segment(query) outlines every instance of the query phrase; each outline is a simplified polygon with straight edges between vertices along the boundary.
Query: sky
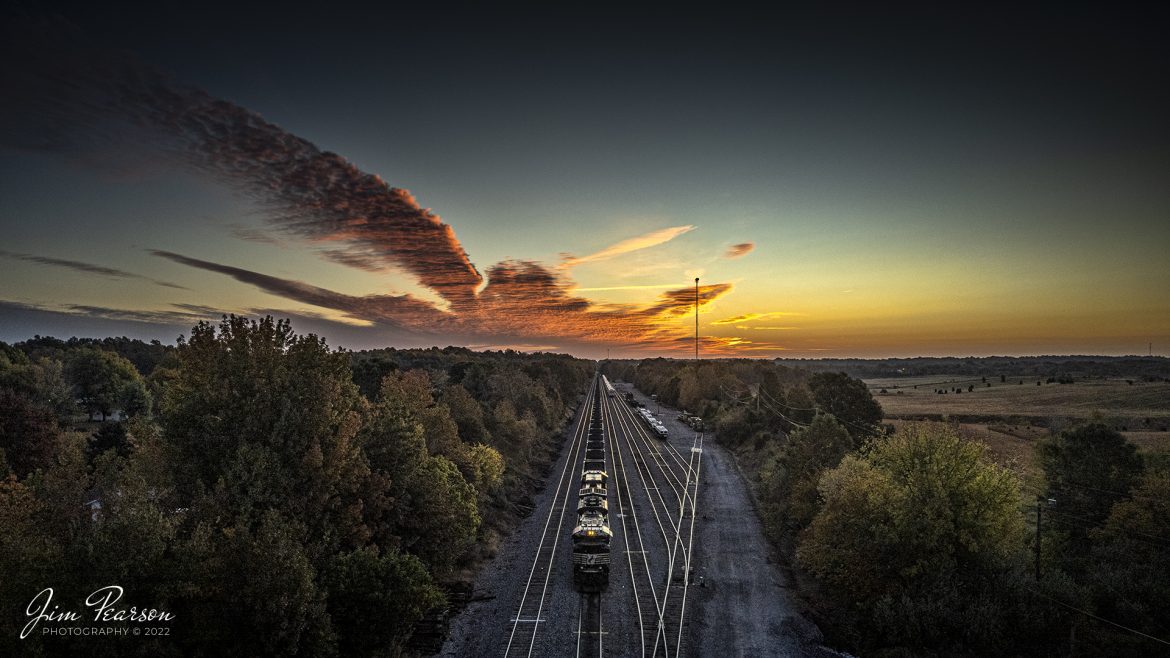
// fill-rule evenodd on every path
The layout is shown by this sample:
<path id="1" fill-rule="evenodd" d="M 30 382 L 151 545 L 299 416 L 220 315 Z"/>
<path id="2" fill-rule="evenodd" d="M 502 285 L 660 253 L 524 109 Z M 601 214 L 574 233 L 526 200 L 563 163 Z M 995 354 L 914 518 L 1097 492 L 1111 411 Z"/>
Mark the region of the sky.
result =
<path id="1" fill-rule="evenodd" d="M 122 335 L 171 342 L 195 323 L 229 313 L 291 317 L 295 328 L 348 348 L 445 345 L 563 351 L 589 358 L 693 355 L 697 276 L 702 355 L 756 357 L 857 357 L 1022 354 L 1166 354 L 1170 344 L 1170 60 L 1161 17 L 1134 10 L 1061 4 L 1000 14 L 940 9 L 693 13 L 599 5 L 577 10 L 375 11 L 331 5 L 330 11 L 162 2 L 134 11 L 89 5 L 54 10 L 12 9 L 6 14 L 0 113 L 0 340 L 15 342 L 35 335 Z"/>

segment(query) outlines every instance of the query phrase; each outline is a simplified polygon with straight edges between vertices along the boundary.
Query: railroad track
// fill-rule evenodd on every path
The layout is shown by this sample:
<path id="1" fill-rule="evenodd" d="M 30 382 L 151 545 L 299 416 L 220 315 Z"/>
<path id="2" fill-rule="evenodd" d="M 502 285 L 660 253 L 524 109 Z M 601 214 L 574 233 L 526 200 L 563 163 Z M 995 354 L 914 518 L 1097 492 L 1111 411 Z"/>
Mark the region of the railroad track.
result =
<path id="1" fill-rule="evenodd" d="M 594 378 L 581 408 L 574 431 L 572 445 L 561 471 L 555 491 L 520 602 L 512 619 L 512 628 L 504 656 L 533 656 L 541 624 L 547 622 L 542 617 L 555 562 L 557 559 L 566 507 L 576 507 L 575 498 L 579 484 L 577 466 L 582 455 L 582 450 L 597 388 L 598 377 Z"/>
<path id="2" fill-rule="evenodd" d="M 619 432 L 611 402 L 602 407 L 610 432 L 615 476 L 611 479 L 617 486 L 617 510 L 620 521 L 631 585 L 638 620 L 641 656 L 647 656 L 649 650 L 662 633 L 662 612 L 658 602 L 655 580 L 636 507 L 630 495 L 631 489 L 627 467 L 617 436 Z"/>
<path id="3" fill-rule="evenodd" d="M 642 633 L 642 656 L 684 656 L 688 649 L 685 619 L 687 598 L 693 566 L 691 559 L 701 456 L 702 435 L 697 435 L 685 463 L 677 449 L 651 435 L 624 403 L 606 403 L 605 407 L 614 442 L 615 465 L 625 486 L 624 506 L 629 510 L 622 517 L 627 546 L 632 555 L 635 540 L 642 558 L 645 583 L 639 588 L 632 558 L 629 563 Z M 663 559 L 651 560 L 642 536 L 642 525 L 637 522 L 637 504 L 631 499 L 630 466 L 649 506 L 658 532 L 648 531 L 661 539 Z M 630 533 L 624 522 L 627 514 L 634 519 L 634 533 Z M 653 604 L 643 599 L 648 590 Z"/>
<path id="4" fill-rule="evenodd" d="M 605 633 L 603 625 L 602 608 L 603 595 L 581 593 L 578 615 L 576 655 L 579 658 L 585 658 L 595 656 L 599 658 L 604 655 L 604 643 Z"/>

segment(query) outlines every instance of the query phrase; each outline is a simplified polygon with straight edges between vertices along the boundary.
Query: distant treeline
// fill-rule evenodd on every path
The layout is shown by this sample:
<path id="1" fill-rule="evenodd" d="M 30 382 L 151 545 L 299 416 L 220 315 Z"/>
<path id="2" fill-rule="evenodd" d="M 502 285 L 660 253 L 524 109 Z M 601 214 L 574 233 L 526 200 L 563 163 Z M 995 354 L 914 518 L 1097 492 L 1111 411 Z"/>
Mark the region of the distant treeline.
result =
<path id="1" fill-rule="evenodd" d="M 785 560 L 795 568 L 799 592 L 831 644 L 865 656 L 1164 656 L 1170 628 L 1170 455 L 1141 455 L 1116 430 L 1089 423 L 1046 438 L 1036 446 L 1044 478 L 1034 483 L 991 461 L 983 444 L 962 439 L 951 425 L 910 423 L 895 433 L 864 383 L 841 372 L 817 372 L 768 361 L 726 360 L 685 361 L 655 360 L 603 362 L 603 372 L 659 397 L 664 403 L 701 414 L 752 479 L 765 530 Z M 1042 516 L 1041 531 L 1036 533 L 1037 504 Z"/>
<path id="2" fill-rule="evenodd" d="M 1067 376 L 1077 378 L 1131 378 L 1140 380 L 1155 381 L 1170 379 L 1170 358 L 1130 356 L 1122 357 L 1094 356 L 1051 356 L 1017 357 L 994 356 L 990 357 L 929 357 L 874 359 L 776 359 L 778 365 L 814 372 L 843 372 L 862 379 L 908 376 L 945 375 L 985 376 L 1054 377 Z"/>
<path id="3" fill-rule="evenodd" d="M 0 351 L 0 655 L 265 656 L 394 656 L 402 653 L 417 619 L 444 602 L 443 584 L 465 576 L 525 510 L 534 484 L 560 444 L 560 432 L 589 381 L 596 364 L 561 355 L 477 352 L 462 349 L 334 351 L 314 335 L 296 335 L 287 321 L 230 318 L 217 325 L 200 324 L 174 348 L 124 339 L 32 339 Z M 19 637 L 33 596 L 50 586 L 61 609 L 83 611 L 86 595 L 109 584 L 125 588 L 122 604 L 165 610 L 175 615 L 167 638 Z"/>

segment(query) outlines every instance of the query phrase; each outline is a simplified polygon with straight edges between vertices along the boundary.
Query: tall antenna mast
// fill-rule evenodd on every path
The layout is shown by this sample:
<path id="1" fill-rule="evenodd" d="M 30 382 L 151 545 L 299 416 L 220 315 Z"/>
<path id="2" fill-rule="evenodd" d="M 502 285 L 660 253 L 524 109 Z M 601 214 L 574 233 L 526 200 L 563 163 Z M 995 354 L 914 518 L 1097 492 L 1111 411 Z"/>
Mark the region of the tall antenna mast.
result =
<path id="1" fill-rule="evenodd" d="M 698 361 L 699 357 L 699 279 L 697 276 L 695 279 L 695 360 Z"/>

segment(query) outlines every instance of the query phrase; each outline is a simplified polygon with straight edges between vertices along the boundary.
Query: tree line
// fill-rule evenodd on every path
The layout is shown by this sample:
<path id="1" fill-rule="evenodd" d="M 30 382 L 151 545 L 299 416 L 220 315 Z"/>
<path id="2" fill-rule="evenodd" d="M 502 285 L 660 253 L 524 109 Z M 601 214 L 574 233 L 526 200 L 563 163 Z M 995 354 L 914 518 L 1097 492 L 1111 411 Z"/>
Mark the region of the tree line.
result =
<path id="1" fill-rule="evenodd" d="M 656 359 L 607 362 L 602 370 L 672 405 L 701 415 L 750 473 L 765 531 L 785 561 L 795 568 L 799 594 L 832 644 L 863 656 L 1165 656 L 1170 638 L 1170 455 L 1141 453 L 1118 432 L 1092 421 L 1048 437 L 1035 446 L 1041 473 L 1031 478 L 994 462 L 983 444 L 963 438 L 953 425 L 932 423 L 883 426 L 881 408 L 863 383 L 842 373 L 809 371 L 765 361 L 711 360 L 700 363 Z"/>
<path id="2" fill-rule="evenodd" d="M 0 653 L 7 655 L 400 655 L 417 620 L 444 601 L 444 584 L 465 577 L 523 512 L 535 481 L 560 444 L 557 438 L 592 376 L 593 363 L 559 355 L 433 350 L 334 351 L 315 335 L 297 335 L 287 321 L 230 317 L 215 325 L 201 323 L 174 348 L 125 342 L 35 340 L 13 346 L 0 344 L 0 569 Z M 89 637 L 18 637 L 31 599 L 45 587 L 54 587 L 56 600 L 77 610 L 90 592 L 113 583 L 125 588 L 125 603 L 173 612 L 170 637 L 104 641 Z M 153 355 L 141 371 L 128 356 Z"/>

